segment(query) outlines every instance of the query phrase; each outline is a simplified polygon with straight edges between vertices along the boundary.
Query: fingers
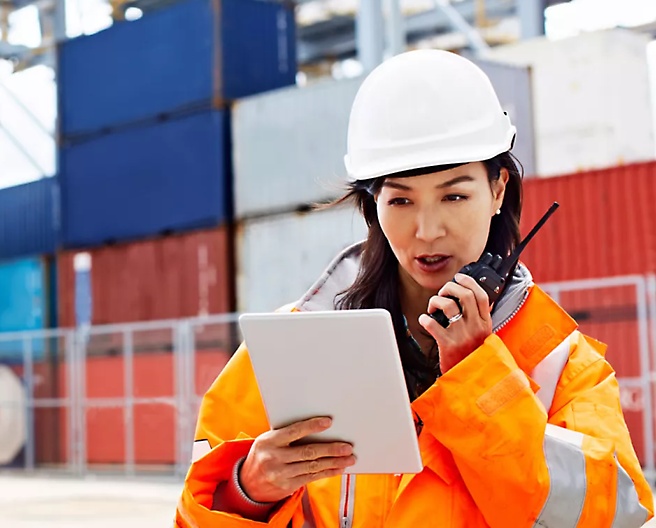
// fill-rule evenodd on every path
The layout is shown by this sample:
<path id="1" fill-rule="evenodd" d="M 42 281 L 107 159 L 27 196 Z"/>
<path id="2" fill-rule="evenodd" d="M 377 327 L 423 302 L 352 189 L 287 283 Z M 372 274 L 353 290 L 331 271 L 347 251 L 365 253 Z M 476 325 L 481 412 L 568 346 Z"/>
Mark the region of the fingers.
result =
<path id="1" fill-rule="evenodd" d="M 450 298 L 439 295 L 434 295 L 429 301 L 428 309 L 428 313 L 432 313 L 437 310 L 441 310 L 445 315 L 449 319 L 456 316 L 460 313 L 460 308 L 455 300 Z"/>
<path id="2" fill-rule="evenodd" d="M 459 299 L 463 309 L 463 316 L 470 317 L 477 313 L 481 319 L 485 319 L 489 317 L 490 309 L 489 299 L 486 293 L 473 277 L 462 274 L 456 274 L 455 278 L 457 282 L 449 282 L 443 286 L 437 297 L 453 296 Z"/>
<path id="3" fill-rule="evenodd" d="M 272 431 L 268 434 L 267 440 L 273 445 L 277 447 L 284 447 L 309 435 L 318 433 L 329 429 L 332 423 L 331 419 L 327 417 L 319 417 L 301 421 L 280 429 Z"/>
<path id="4" fill-rule="evenodd" d="M 322 458 L 350 456 L 353 452 L 353 448 L 349 443 L 335 442 L 330 443 L 319 443 L 309 444 L 302 446 L 292 447 L 284 451 L 283 461 L 289 463 L 316 460 Z"/>
<path id="5" fill-rule="evenodd" d="M 290 489 L 296 490 L 312 482 L 326 478 L 334 477 L 341 475 L 345 472 L 343 468 L 336 468 L 334 469 L 329 469 L 316 473 L 303 475 L 290 480 Z"/>
<path id="6" fill-rule="evenodd" d="M 314 476 L 319 473 L 332 470 L 338 470 L 342 471 L 355 463 L 355 457 L 352 455 L 344 457 L 324 458 L 304 462 L 300 462 L 289 464 L 285 467 L 286 476 L 291 479 L 304 476 Z"/>

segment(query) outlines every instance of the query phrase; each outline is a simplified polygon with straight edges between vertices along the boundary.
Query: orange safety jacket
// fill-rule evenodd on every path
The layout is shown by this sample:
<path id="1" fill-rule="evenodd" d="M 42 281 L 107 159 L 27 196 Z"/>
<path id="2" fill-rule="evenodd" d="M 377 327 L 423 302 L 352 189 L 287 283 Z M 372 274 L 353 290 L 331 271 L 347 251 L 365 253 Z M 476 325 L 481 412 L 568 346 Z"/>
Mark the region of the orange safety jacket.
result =
<path id="1" fill-rule="evenodd" d="M 248 453 L 254 438 L 270 429 L 246 348 L 241 346 L 203 398 L 197 427 L 193 459 L 176 512 L 175 526 L 186 528 L 242 528 L 266 525 L 279 528 L 358 528 L 397 527 L 504 528 L 543 527 L 638 528 L 653 515 L 653 498 L 634 451 L 620 406 L 618 384 L 613 370 L 604 358 L 605 346 L 579 332 L 576 323 L 536 285 L 523 265 L 493 312 L 494 331 L 480 347 L 438 379 L 435 384 L 411 404 L 424 423 L 419 439 L 425 469 L 417 475 L 364 475 L 335 477 L 313 482 L 278 505 L 265 524 L 211 509 L 217 484 L 230 479 L 236 462 Z M 362 246 L 354 245 L 337 258 L 313 288 L 292 309 L 297 310 L 332 309 L 334 296 L 355 280 Z"/>

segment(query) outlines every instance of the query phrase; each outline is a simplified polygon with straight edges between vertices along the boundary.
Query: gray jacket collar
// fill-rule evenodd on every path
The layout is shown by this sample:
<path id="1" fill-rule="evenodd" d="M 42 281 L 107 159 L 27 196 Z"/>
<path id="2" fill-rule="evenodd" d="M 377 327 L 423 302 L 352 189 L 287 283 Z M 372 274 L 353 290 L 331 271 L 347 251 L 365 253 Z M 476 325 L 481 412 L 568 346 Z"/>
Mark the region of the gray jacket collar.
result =
<path id="1" fill-rule="evenodd" d="M 299 311 L 311 311 L 334 310 L 336 297 L 352 285 L 358 274 L 363 243 L 359 242 L 347 248 L 338 255 L 302 298 L 293 304 Z M 528 269 L 521 262 L 517 267 L 511 280 L 502 296 L 496 304 L 492 314 L 494 329 L 498 328 L 521 307 L 533 283 L 532 277 Z"/>

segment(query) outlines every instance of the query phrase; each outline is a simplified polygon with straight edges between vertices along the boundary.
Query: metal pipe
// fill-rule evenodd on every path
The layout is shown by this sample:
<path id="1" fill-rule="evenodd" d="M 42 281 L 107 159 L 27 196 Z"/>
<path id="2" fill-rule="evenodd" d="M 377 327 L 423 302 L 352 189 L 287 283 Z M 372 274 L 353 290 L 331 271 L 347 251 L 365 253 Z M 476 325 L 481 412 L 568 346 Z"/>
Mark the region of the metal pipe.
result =
<path id="1" fill-rule="evenodd" d="M 5 126 L 0 123 L 0 130 L 4 131 L 5 134 L 10 141 L 21 153 L 34 168 L 35 167 L 42 177 L 46 177 L 48 172 L 44 170 L 34 158 L 25 148 L 22 144 Z"/>
<path id="2" fill-rule="evenodd" d="M 529 39 L 544 35 L 545 31 L 545 15 L 544 17 L 545 4 L 544 0 L 522 0 L 517 2 L 517 12 L 520 20 L 521 30 L 521 39 Z"/>
<path id="3" fill-rule="evenodd" d="M 25 466 L 27 470 L 34 470 L 35 464 L 35 439 L 34 410 L 34 373 L 32 340 L 27 337 L 23 339 L 23 360 L 25 376 L 25 381 L 27 396 L 26 400 L 27 414 L 27 442 L 25 454 Z"/>
<path id="4" fill-rule="evenodd" d="M 13 103 L 17 105 L 20 109 L 38 128 L 50 138 L 54 140 L 54 132 L 47 129 L 36 115 L 15 95 L 11 89 L 10 89 L 4 84 L 0 82 L 0 87 L 7 95 L 11 99 Z"/>
<path id="5" fill-rule="evenodd" d="M 135 474 L 135 435 L 134 412 L 134 372 L 133 333 L 126 329 L 123 333 L 124 357 L 124 390 L 125 398 L 124 403 L 125 445 L 126 460 L 125 471 L 127 475 L 132 476 Z"/>
<path id="6" fill-rule="evenodd" d="M 641 284 L 636 286 L 638 327 L 639 331 L 640 361 L 640 368 L 643 379 L 642 396 L 644 404 L 643 415 L 643 436 L 645 448 L 645 473 L 650 476 L 651 481 L 656 475 L 653 429 L 653 402 L 651 389 L 650 368 L 649 335 L 648 305 L 647 298 L 647 289 L 644 279 Z"/>
<path id="7" fill-rule="evenodd" d="M 383 61 L 384 55 L 384 21 L 381 3 L 377 0 L 361 0 L 359 6 L 356 19 L 356 36 L 357 52 L 358 58 L 365 72 L 371 71 Z"/>
<path id="8" fill-rule="evenodd" d="M 400 0 L 384 0 L 384 6 L 386 18 L 386 56 L 391 57 L 403 52 L 406 47 L 405 28 L 404 19 L 400 4 Z"/>
<path id="9" fill-rule="evenodd" d="M 471 46 L 475 51 L 480 52 L 489 49 L 489 46 L 476 29 L 471 26 L 458 10 L 454 8 L 448 0 L 434 0 L 434 4 L 438 9 L 442 10 L 449 20 L 454 28 L 461 32 L 465 35 Z"/>

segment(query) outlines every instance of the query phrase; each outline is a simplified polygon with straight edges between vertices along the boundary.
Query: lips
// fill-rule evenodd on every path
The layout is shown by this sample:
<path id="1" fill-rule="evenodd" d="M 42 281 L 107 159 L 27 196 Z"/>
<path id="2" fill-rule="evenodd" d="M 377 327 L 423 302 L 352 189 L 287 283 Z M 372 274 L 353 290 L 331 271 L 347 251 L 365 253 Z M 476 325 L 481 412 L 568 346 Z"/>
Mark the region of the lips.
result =
<path id="1" fill-rule="evenodd" d="M 448 255 L 438 254 L 424 254 L 415 258 L 415 261 L 420 269 L 427 273 L 433 273 L 441 271 L 448 266 L 452 257 Z"/>

